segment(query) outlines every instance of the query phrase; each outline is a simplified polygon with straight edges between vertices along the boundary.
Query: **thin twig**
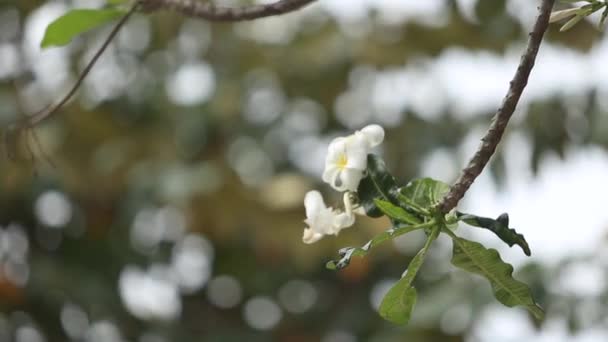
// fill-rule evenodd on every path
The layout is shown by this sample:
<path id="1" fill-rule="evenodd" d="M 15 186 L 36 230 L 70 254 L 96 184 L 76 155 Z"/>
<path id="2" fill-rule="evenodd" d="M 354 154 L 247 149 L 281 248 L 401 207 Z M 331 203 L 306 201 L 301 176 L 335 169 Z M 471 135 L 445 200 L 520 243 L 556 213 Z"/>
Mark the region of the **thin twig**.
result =
<path id="1" fill-rule="evenodd" d="M 51 116 L 65 105 L 75 94 L 88 74 L 101 56 L 116 36 L 120 30 L 128 20 L 137 10 L 141 6 L 141 1 L 136 1 L 125 15 L 120 19 L 102 45 L 97 51 L 91 60 L 86 66 L 79 76 L 77 80 L 68 93 L 55 105 L 39 112 L 29 117 L 26 121 L 24 126 L 28 127 L 32 127 L 47 118 Z"/>
<path id="2" fill-rule="evenodd" d="M 35 130 L 35 127 L 30 126 L 14 132 L 16 133 L 14 145 L 17 150 L 20 136 L 23 134 L 25 147 L 29 155 L 29 158 L 32 162 L 35 173 L 36 163 L 36 156 L 29 144 L 29 138 L 30 136 L 45 161 L 53 167 L 56 167 L 54 163 L 48 154 L 47 154 L 42 145 Z M 18 115 L 23 120 L 27 118 L 25 106 L 19 95 L 19 87 L 16 81 L 11 81 L 14 90 L 16 107 Z M 7 155 L 10 159 L 11 154 L 16 157 L 16 150 Z M 50 106 L 48 105 L 39 112 L 41 112 L 48 109 Z M 15 125 L 12 129 L 19 129 Z"/>
<path id="3" fill-rule="evenodd" d="M 199 18 L 211 21 L 243 21 L 284 14 L 295 11 L 317 0 L 279 0 L 273 3 L 247 6 L 245 7 L 235 8 L 216 6 L 208 2 L 204 3 L 196 0 L 142 0 L 142 7 L 144 11 L 169 10 L 174 11 L 186 16 Z"/>
<path id="4" fill-rule="evenodd" d="M 459 178 L 438 206 L 438 209 L 443 213 L 447 213 L 455 207 L 465 194 L 471 185 L 484 169 L 502 138 L 504 132 L 509 120 L 514 112 L 523 91 L 527 84 L 529 76 L 534 65 L 537 54 L 545 32 L 548 26 L 550 14 L 554 4 L 555 0 L 542 0 L 538 15 L 532 31 L 530 32 L 527 47 L 521 58 L 519 65 L 513 79 L 510 83 L 509 89 L 503 101 L 501 106 L 493 117 L 491 125 L 483 138 L 477 151 L 462 172 Z"/>

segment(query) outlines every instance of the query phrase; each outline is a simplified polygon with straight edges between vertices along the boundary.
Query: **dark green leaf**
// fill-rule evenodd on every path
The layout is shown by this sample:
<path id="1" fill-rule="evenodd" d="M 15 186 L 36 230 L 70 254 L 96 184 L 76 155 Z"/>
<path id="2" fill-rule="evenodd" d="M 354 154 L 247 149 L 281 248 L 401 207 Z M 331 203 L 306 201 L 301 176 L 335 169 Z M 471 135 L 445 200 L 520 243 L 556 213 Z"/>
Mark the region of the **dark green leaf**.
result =
<path id="1" fill-rule="evenodd" d="M 439 181 L 429 178 L 421 178 L 419 179 L 415 179 L 399 190 L 399 200 L 407 204 L 428 210 L 430 209 L 440 202 L 445 195 L 449 192 L 449 185 Z"/>
<path id="2" fill-rule="evenodd" d="M 361 247 L 346 247 L 339 250 L 338 252 L 341 258 L 338 260 L 327 261 L 326 268 L 333 270 L 337 270 L 342 269 L 348 266 L 352 257 L 355 256 L 364 256 L 368 253 L 370 249 L 386 241 L 396 237 L 419 229 L 431 227 L 436 223 L 433 222 L 429 222 L 413 226 L 411 225 L 401 225 L 389 229 L 382 233 L 377 235 L 371 240 Z"/>
<path id="3" fill-rule="evenodd" d="M 378 208 L 387 216 L 392 219 L 405 224 L 417 224 L 422 223 L 420 219 L 414 215 L 408 212 L 404 209 L 400 207 L 396 206 L 389 202 L 384 200 L 379 199 L 375 199 L 374 202 L 377 208 Z"/>
<path id="4" fill-rule="evenodd" d="M 60 46 L 68 44 L 75 36 L 111 21 L 125 15 L 125 11 L 117 9 L 76 9 L 69 12 L 57 19 L 48 26 L 41 44 L 42 48 L 53 46 Z"/>
<path id="5" fill-rule="evenodd" d="M 452 264 L 462 269 L 486 277 L 490 282 L 495 296 L 497 300 L 506 306 L 511 307 L 518 305 L 526 307 L 537 319 L 541 319 L 544 315 L 543 311 L 535 302 L 528 286 L 512 277 L 513 267 L 501 259 L 499 253 L 494 249 L 487 249 L 479 243 L 460 238 L 446 230 L 453 240 L 453 251 Z"/>
<path id="6" fill-rule="evenodd" d="M 380 315 L 387 320 L 397 324 L 405 324 L 409 321 L 413 308 L 416 303 L 417 293 L 412 284 L 424 260 L 432 242 L 437 238 L 440 228 L 436 225 L 427 239 L 425 245 L 416 255 L 411 261 L 405 274 L 389 291 L 383 299 L 379 309 Z"/>
<path id="7" fill-rule="evenodd" d="M 398 190 L 397 184 L 395 179 L 388 171 L 383 160 L 378 156 L 373 154 L 369 154 L 367 160 L 367 175 L 361 181 L 357 191 L 360 203 L 369 217 L 379 217 L 383 215 L 382 211 L 375 206 L 374 199 L 379 198 L 394 204 L 399 204 L 396 198 Z"/>
<path id="8" fill-rule="evenodd" d="M 507 213 L 504 213 L 494 220 L 494 219 L 457 212 L 457 217 L 462 221 L 472 226 L 488 229 L 496 234 L 499 238 L 510 246 L 510 247 L 516 244 L 521 247 L 521 248 L 527 256 L 531 255 L 530 248 L 523 235 L 518 233 L 513 229 L 509 229 L 509 218 Z"/>

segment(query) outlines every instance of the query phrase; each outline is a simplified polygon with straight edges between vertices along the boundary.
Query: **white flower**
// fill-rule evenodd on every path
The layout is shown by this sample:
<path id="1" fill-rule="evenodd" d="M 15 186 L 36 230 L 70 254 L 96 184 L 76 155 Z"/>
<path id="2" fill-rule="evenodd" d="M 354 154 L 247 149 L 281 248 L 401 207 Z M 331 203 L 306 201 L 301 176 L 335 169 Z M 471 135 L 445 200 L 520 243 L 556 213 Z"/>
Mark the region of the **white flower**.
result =
<path id="1" fill-rule="evenodd" d="M 345 207 L 345 212 L 340 211 L 326 206 L 320 193 L 316 190 L 307 192 L 304 201 L 307 219 L 303 221 L 309 226 L 304 230 L 303 237 L 303 242 L 309 244 L 316 242 L 326 235 L 337 235 L 343 229 L 352 226 L 355 220 L 352 208 L 352 204 L 349 193 L 345 193 L 343 198 Z"/>
<path id="2" fill-rule="evenodd" d="M 384 129 L 378 125 L 369 125 L 347 137 L 339 137 L 333 140 L 329 145 L 325 163 L 325 169 L 322 177 L 324 181 L 328 183 L 335 189 L 339 191 L 356 191 L 360 181 L 363 177 L 367 164 L 367 156 L 371 149 L 381 143 L 384 138 Z"/>

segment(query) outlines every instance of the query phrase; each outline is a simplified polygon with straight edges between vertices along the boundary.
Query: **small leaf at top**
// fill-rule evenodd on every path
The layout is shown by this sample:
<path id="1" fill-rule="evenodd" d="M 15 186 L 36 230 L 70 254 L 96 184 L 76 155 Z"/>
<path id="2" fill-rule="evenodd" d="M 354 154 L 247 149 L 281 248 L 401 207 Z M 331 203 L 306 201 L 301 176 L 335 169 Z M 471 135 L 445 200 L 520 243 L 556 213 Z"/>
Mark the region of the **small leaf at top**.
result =
<path id="1" fill-rule="evenodd" d="M 494 249 L 487 249 L 479 243 L 461 238 L 446 230 L 447 233 L 452 237 L 453 245 L 453 256 L 451 261 L 453 265 L 467 271 L 483 276 L 490 281 L 495 297 L 500 302 L 506 306 L 511 307 L 519 305 L 525 307 L 538 319 L 542 319 L 544 312 L 535 302 L 532 296 L 530 288 L 524 283 L 517 280 L 512 277 L 513 267 L 501 259 L 499 253 Z"/>
<path id="2" fill-rule="evenodd" d="M 399 190 L 399 198 L 401 202 L 412 202 L 409 204 L 428 210 L 438 204 L 449 191 L 450 187 L 446 183 L 429 178 L 422 178 L 413 180 Z"/>
<path id="3" fill-rule="evenodd" d="M 383 215 L 382 211 L 374 204 L 374 199 L 378 198 L 392 203 L 397 204 L 398 202 L 396 198 L 398 189 L 397 184 L 395 179 L 388 171 L 383 160 L 378 156 L 370 153 L 367 157 L 367 175 L 361 181 L 357 190 L 360 204 L 364 209 L 367 215 L 371 217 L 379 217 Z"/>
<path id="4" fill-rule="evenodd" d="M 516 244 L 521 247 L 521 248 L 527 256 L 531 255 L 530 248 L 523 235 L 516 232 L 516 230 L 509 228 L 509 218 L 507 213 L 504 213 L 496 219 L 494 219 L 457 212 L 458 219 L 472 226 L 488 229 L 494 233 L 503 241 L 509 245 L 510 247 Z"/>
<path id="5" fill-rule="evenodd" d="M 57 19 L 48 26 L 41 44 L 42 48 L 53 46 L 62 46 L 67 44 L 76 36 L 84 32 L 102 25 L 125 15 L 126 11 L 118 9 L 76 9 L 70 11 Z"/>

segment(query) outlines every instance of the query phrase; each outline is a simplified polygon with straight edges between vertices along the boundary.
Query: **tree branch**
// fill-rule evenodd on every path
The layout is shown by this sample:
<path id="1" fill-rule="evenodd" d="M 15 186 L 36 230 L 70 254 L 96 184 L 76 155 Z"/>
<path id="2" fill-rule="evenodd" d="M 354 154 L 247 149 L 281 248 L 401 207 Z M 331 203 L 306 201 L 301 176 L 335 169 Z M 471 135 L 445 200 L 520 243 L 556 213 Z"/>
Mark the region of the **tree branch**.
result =
<path id="1" fill-rule="evenodd" d="M 204 3 L 196 0 L 142 0 L 143 11 L 169 10 L 174 11 L 189 17 L 195 17 L 211 21 L 241 21 L 252 20 L 264 17 L 279 15 L 295 11 L 317 0 L 279 0 L 273 3 L 267 4 L 253 5 L 239 8 L 219 7 L 207 2 Z"/>
<path id="2" fill-rule="evenodd" d="M 511 80 L 508 92 L 504 98 L 501 106 L 497 111 L 488 130 L 483 138 L 477 151 L 463 170 L 459 178 L 438 206 L 438 208 L 443 214 L 447 213 L 454 208 L 463 197 L 471 185 L 484 169 L 491 157 L 495 152 L 497 146 L 501 140 L 506 127 L 517 105 L 523 91 L 527 84 L 529 76 L 533 68 L 537 54 L 545 32 L 548 26 L 550 14 L 554 4 L 555 0 L 542 0 L 538 15 L 532 31 L 530 32 L 527 47 L 521 58 L 520 62 L 513 79 Z"/>

